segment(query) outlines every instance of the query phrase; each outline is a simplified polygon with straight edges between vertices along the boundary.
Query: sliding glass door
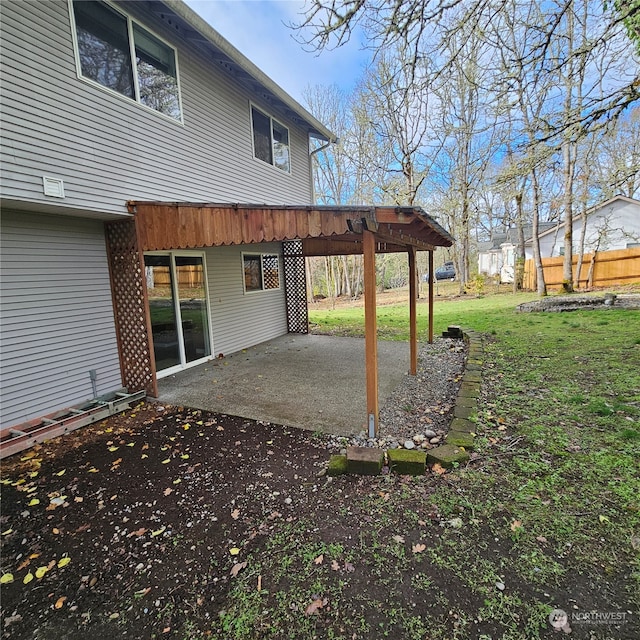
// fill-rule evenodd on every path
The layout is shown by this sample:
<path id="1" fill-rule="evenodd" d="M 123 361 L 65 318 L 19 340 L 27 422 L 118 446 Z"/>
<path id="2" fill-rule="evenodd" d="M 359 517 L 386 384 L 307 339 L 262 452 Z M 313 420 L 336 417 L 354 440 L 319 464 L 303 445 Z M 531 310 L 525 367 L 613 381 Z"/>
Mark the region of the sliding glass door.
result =
<path id="1" fill-rule="evenodd" d="M 210 335 L 205 272 L 203 255 L 169 254 L 145 254 L 145 272 L 148 292 L 156 369 L 159 374 L 166 373 L 183 368 L 191 363 L 197 362 L 211 355 Z"/>

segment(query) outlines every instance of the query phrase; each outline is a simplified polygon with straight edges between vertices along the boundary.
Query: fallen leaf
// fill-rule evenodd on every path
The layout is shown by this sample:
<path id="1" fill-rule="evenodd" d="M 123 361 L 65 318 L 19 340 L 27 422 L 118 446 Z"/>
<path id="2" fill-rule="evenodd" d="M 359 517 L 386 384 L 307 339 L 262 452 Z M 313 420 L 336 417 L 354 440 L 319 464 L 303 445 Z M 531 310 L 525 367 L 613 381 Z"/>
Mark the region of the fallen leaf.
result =
<path id="1" fill-rule="evenodd" d="M 600 524 L 609 523 L 610 523 L 610 519 L 606 516 L 604 515 L 600 515 L 598 516 Z"/>
<path id="2" fill-rule="evenodd" d="M 141 459 L 144 459 L 150 457 L 146 454 L 142 454 L 141 457 Z"/>
<path id="3" fill-rule="evenodd" d="M 162 526 L 160 529 L 156 530 L 151 533 L 151 537 L 156 537 L 160 535 L 166 530 L 166 526 Z"/>
<path id="4" fill-rule="evenodd" d="M 97 473 L 100 471 L 94 467 L 93 467 L 88 470 L 89 473 Z"/>
<path id="5" fill-rule="evenodd" d="M 141 528 L 128 534 L 128 537 L 135 536 L 139 537 L 145 534 L 147 530 L 146 528 Z"/>
<path id="6" fill-rule="evenodd" d="M 426 521 L 422 520 L 418 520 L 418 524 L 421 526 L 426 526 Z"/>
<path id="7" fill-rule="evenodd" d="M 114 452 L 117 451 L 119 447 L 115 446 L 112 446 L 108 448 L 109 453 L 110 452 Z"/>
<path id="8" fill-rule="evenodd" d="M 513 532 L 515 532 L 523 527 L 522 521 L 518 520 L 514 520 L 511 524 L 510 527 Z"/>
<path id="9" fill-rule="evenodd" d="M 395 535 L 394 534 L 393 539 L 395 542 L 400 544 L 405 542 L 405 538 L 403 536 L 399 535 Z"/>
<path id="10" fill-rule="evenodd" d="M 135 442 L 134 442 L 127 443 L 126 447 L 131 447 L 135 446 Z"/>
<path id="11" fill-rule="evenodd" d="M 235 520 L 237 520 L 240 514 L 240 510 L 236 508 L 231 513 L 231 517 Z"/>
<path id="12" fill-rule="evenodd" d="M 537 535 L 536 540 L 542 543 L 546 543 L 547 541 L 546 537 L 542 536 L 538 536 Z"/>
<path id="13" fill-rule="evenodd" d="M 171 629 L 170 627 L 167 627 L 163 628 L 163 634 L 169 633 Z"/>
<path id="14" fill-rule="evenodd" d="M 443 467 L 438 463 L 434 463 L 432 467 L 432 472 L 436 473 L 438 475 L 442 475 L 446 473 L 446 469 Z"/>
<path id="15" fill-rule="evenodd" d="M 163 492 L 164 495 L 167 496 L 171 494 L 174 490 L 171 488 L 166 488 Z"/>
<path id="16" fill-rule="evenodd" d="M 11 528 L 6 530 L 0 535 L 5 536 L 11 534 L 13 531 L 13 529 Z"/>
<path id="17" fill-rule="evenodd" d="M 322 554 L 321 554 L 315 558 L 313 562 L 314 562 L 315 565 L 320 565 L 322 564 L 324 559 L 324 555 Z"/>
<path id="18" fill-rule="evenodd" d="M 14 577 L 12 573 L 4 573 L 0 578 L 0 584 L 6 584 L 10 583 L 14 581 Z"/>
<path id="19" fill-rule="evenodd" d="M 236 577 L 241 570 L 247 566 L 247 562 L 245 561 L 243 562 L 234 564 L 230 572 L 231 577 Z"/>
<path id="20" fill-rule="evenodd" d="M 173 481 L 173 484 L 176 485 L 182 482 L 183 481 L 179 478 Z"/>
<path id="21" fill-rule="evenodd" d="M 149 445 L 150 444 L 146 443 L 142 446 L 142 448 L 140 449 L 145 450 L 149 449 Z"/>
<path id="22" fill-rule="evenodd" d="M 59 560 L 57 564 L 58 568 L 63 568 L 68 565 L 71 561 L 71 557 L 65 556 Z"/>
<path id="23" fill-rule="evenodd" d="M 238 555 L 240 552 L 240 548 L 236 547 L 234 547 L 230 549 L 229 552 L 232 556 Z"/>
<path id="24" fill-rule="evenodd" d="M 60 530 L 58 528 L 54 527 L 52 530 L 52 532 L 55 536 L 56 535 L 60 534 Z"/>
<path id="25" fill-rule="evenodd" d="M 17 571 L 20 571 L 24 568 L 29 565 L 31 561 L 29 557 L 22 562 L 20 564 L 17 569 Z"/>
<path id="26" fill-rule="evenodd" d="M 189 459 L 189 454 L 184 454 L 179 457 L 184 460 Z"/>
<path id="27" fill-rule="evenodd" d="M 170 458 L 164 460 L 160 463 L 164 464 L 168 464 L 170 462 Z"/>
<path id="28" fill-rule="evenodd" d="M 335 560 L 334 559 L 331 563 L 331 569 L 335 571 L 337 571 L 341 568 L 340 567 L 339 563 Z"/>
<path id="29" fill-rule="evenodd" d="M 34 575 L 30 572 L 28 573 L 27 573 L 23 579 L 23 584 L 25 584 L 25 585 L 29 583 L 34 579 Z"/>
<path id="30" fill-rule="evenodd" d="M 40 500 L 36 498 L 33 498 L 28 504 L 28 506 L 35 506 L 39 504 L 40 504 Z"/>
<path id="31" fill-rule="evenodd" d="M 48 570 L 48 566 L 41 566 L 36 570 L 35 574 L 36 578 L 40 579 L 45 575 Z"/>
<path id="32" fill-rule="evenodd" d="M 67 469 L 64 469 L 58 472 L 54 473 L 55 476 L 61 476 L 65 474 L 66 470 Z"/>
<path id="33" fill-rule="evenodd" d="M 355 568 L 353 564 L 349 562 L 345 562 L 344 565 L 344 570 L 350 573 L 354 572 L 355 570 Z"/>
<path id="34" fill-rule="evenodd" d="M 318 613 L 319 610 L 327 604 L 327 599 L 315 599 L 309 604 L 305 610 L 305 615 L 309 616 Z"/>
<path id="35" fill-rule="evenodd" d="M 65 596 L 59 597 L 54 606 L 55 608 L 56 609 L 61 609 L 67 599 L 67 597 Z"/>
<path id="36" fill-rule="evenodd" d="M 82 503 L 83 501 L 83 497 L 77 496 L 74 498 L 74 502 L 78 503 Z"/>
<path id="37" fill-rule="evenodd" d="M 421 553 L 426 549 L 426 545 L 424 544 L 418 543 L 414 545 L 412 545 L 412 551 L 414 554 Z"/>

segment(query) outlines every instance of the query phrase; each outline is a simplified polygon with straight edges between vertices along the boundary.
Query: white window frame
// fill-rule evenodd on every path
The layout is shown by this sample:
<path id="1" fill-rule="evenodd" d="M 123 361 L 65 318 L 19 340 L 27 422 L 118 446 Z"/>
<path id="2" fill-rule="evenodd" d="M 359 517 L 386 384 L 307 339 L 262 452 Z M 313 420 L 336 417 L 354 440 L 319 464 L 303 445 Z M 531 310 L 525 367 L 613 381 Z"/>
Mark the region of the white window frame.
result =
<path id="1" fill-rule="evenodd" d="M 242 275 L 243 291 L 245 295 L 262 294 L 281 290 L 282 286 L 282 273 L 283 275 L 280 252 L 272 251 L 243 251 L 241 254 L 241 261 Z M 245 256 L 250 257 L 260 257 L 261 277 L 261 289 L 247 290 L 245 276 Z M 264 283 L 264 256 L 272 257 L 276 257 L 278 262 L 278 287 L 265 288 Z"/>
<path id="2" fill-rule="evenodd" d="M 73 4 L 73 0 L 68 0 L 68 5 L 76 68 L 76 72 L 78 79 L 100 89 L 129 103 L 133 103 L 174 123 L 184 125 L 183 110 L 178 54 L 177 49 L 154 31 L 138 20 L 133 18 L 128 14 L 108 0 L 99 0 L 121 15 L 127 20 L 127 30 L 134 88 L 134 98 L 130 97 L 112 89 L 83 75 L 82 71 L 77 34 L 77 29 Z M 134 22 L 152 35 L 173 51 L 176 70 L 176 81 L 178 92 L 178 101 L 180 112 L 180 118 L 178 119 L 157 110 L 141 102 L 133 32 L 133 26 Z"/>
<path id="3" fill-rule="evenodd" d="M 174 300 L 174 311 L 176 319 L 181 318 L 181 314 L 177 292 L 177 278 L 175 257 L 193 256 L 202 258 L 203 274 L 203 282 L 207 313 L 209 343 L 211 354 L 190 362 L 186 362 L 186 355 L 184 347 L 184 335 L 182 322 L 176 322 L 180 363 L 171 367 L 156 372 L 156 378 L 160 379 L 201 364 L 213 360 L 215 356 L 211 315 L 211 309 L 206 260 L 206 252 L 182 250 L 169 250 L 161 251 L 146 251 L 143 255 L 150 255 L 169 256 L 172 286 L 172 296 Z"/>
<path id="4" fill-rule="evenodd" d="M 255 160 L 272 167 L 282 173 L 291 175 L 292 169 L 291 136 L 290 128 L 285 125 L 279 120 L 275 118 L 268 112 L 251 101 L 249 104 L 249 120 L 251 131 L 251 138 L 253 157 Z M 272 161 L 271 163 L 264 160 L 256 155 L 254 130 L 253 119 L 253 111 L 254 109 L 260 113 L 265 117 L 269 119 L 270 126 L 271 150 Z M 273 122 L 287 131 L 289 155 L 288 160 L 288 170 L 283 169 L 275 164 L 275 143 L 273 131 Z"/>

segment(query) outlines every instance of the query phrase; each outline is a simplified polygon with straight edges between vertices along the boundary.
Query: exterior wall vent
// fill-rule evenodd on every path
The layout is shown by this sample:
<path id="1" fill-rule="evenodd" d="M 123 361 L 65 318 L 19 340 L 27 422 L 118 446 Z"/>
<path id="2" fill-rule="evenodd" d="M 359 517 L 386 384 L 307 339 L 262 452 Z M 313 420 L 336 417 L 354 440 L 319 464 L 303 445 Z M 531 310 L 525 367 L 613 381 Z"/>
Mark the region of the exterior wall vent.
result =
<path id="1" fill-rule="evenodd" d="M 61 198 L 65 198 L 64 191 L 64 187 L 63 180 L 61 179 L 45 176 L 43 176 L 43 187 L 44 195 L 54 197 Z"/>

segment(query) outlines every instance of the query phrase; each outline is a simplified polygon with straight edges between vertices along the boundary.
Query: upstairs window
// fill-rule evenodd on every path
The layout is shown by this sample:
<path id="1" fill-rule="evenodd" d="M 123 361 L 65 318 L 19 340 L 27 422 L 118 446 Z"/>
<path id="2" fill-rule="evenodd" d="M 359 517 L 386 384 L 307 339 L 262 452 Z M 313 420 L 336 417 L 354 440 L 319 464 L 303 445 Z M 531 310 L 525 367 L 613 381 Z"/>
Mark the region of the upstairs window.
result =
<path id="1" fill-rule="evenodd" d="M 245 292 L 249 292 L 276 289 L 280 289 L 279 270 L 279 259 L 278 255 L 272 254 L 243 254 L 244 282 Z"/>
<path id="2" fill-rule="evenodd" d="M 103 86 L 177 120 L 181 120 L 181 111 L 175 50 L 138 24 L 106 3 L 96 0 L 73 0 L 73 8 L 79 68 L 82 76 Z"/>
<path id="3" fill-rule="evenodd" d="M 252 119 L 254 152 L 255 157 L 276 167 L 286 172 L 290 172 L 289 130 L 278 122 L 254 107 L 251 108 Z"/>

